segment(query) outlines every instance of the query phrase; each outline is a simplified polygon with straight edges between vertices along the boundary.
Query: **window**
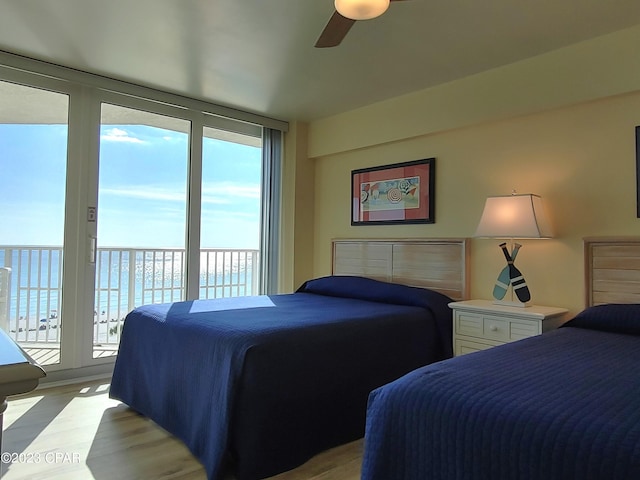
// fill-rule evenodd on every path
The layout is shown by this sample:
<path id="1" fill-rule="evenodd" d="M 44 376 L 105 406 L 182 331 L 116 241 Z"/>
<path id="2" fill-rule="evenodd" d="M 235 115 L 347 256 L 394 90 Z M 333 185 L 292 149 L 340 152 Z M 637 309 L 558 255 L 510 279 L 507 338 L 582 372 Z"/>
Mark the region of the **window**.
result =
<path id="1" fill-rule="evenodd" d="M 0 81 L 0 156 L 2 163 L 2 187 L 0 193 L 0 326 L 29 353 L 39 352 L 42 364 L 60 364 L 60 343 L 62 332 L 62 271 L 65 215 L 65 199 L 69 96 L 61 93 Z"/>

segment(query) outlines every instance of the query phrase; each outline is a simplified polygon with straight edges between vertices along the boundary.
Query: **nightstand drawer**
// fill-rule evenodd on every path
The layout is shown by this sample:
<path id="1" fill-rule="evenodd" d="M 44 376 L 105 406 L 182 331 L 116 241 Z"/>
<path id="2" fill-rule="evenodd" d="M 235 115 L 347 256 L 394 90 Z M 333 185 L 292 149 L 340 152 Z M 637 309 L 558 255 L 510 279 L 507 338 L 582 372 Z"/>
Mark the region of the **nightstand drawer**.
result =
<path id="1" fill-rule="evenodd" d="M 462 312 L 456 312 L 455 319 L 455 330 L 457 334 L 476 337 L 483 337 L 483 317 L 476 314 L 469 314 Z"/>
<path id="2" fill-rule="evenodd" d="M 483 337 L 489 339 L 503 341 L 509 340 L 509 335 L 510 331 L 509 324 L 510 322 L 507 320 L 497 318 L 489 317 L 483 317 Z"/>
<path id="3" fill-rule="evenodd" d="M 510 330 L 509 339 L 513 341 L 522 339 L 537 335 L 541 333 L 539 323 L 530 322 L 510 321 Z"/>
<path id="4" fill-rule="evenodd" d="M 501 343 L 485 343 L 467 340 L 467 339 L 456 338 L 454 346 L 454 355 L 456 356 L 474 352 L 488 349 L 500 344 Z"/>
<path id="5" fill-rule="evenodd" d="M 501 341 L 514 341 L 536 335 L 540 333 L 540 326 L 537 322 L 515 321 L 497 317 L 485 316 L 483 319 L 483 337 L 489 339 Z"/>
<path id="6" fill-rule="evenodd" d="M 457 335 L 488 339 L 502 342 L 523 339 L 541 333 L 539 322 L 530 322 L 523 320 L 510 320 L 503 317 L 491 316 L 492 315 L 473 314 L 462 312 L 457 312 L 455 316 L 455 331 Z"/>

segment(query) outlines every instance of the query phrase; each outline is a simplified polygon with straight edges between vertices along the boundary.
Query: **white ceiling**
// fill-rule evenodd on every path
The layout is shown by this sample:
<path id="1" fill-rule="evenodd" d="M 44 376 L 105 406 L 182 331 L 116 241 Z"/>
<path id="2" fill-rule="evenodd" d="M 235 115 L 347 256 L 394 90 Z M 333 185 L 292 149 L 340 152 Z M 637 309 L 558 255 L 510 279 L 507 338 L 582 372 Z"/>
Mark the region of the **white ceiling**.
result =
<path id="1" fill-rule="evenodd" d="M 497 67 L 640 23 L 640 0 L 414 0 L 393 3 L 383 16 L 373 20 L 357 22 L 339 47 L 317 50 L 313 45 L 333 11 L 333 0 L 0 0 L 0 49 L 54 63 L 197 98 L 278 119 L 310 121 Z"/>

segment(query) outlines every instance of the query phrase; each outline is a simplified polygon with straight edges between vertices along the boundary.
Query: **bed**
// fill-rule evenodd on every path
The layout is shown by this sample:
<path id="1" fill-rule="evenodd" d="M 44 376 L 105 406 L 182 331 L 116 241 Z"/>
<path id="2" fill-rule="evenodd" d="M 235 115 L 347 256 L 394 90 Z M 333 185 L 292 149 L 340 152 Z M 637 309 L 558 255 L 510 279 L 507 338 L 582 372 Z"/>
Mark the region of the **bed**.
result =
<path id="1" fill-rule="evenodd" d="M 592 238 L 585 240 L 586 309 L 558 329 L 541 335 L 487 350 L 457 357 L 418 369 L 372 392 L 368 404 L 362 480 L 411 480 L 476 479 L 499 480 L 640 479 L 640 297 L 640 238 Z"/>
<path id="2" fill-rule="evenodd" d="M 125 321 L 109 393 L 182 440 L 203 465 L 210 479 L 219 480 L 230 471 L 240 480 L 250 480 L 268 477 L 298 466 L 320 451 L 363 437 L 368 392 L 416 368 L 451 356 L 451 314 L 447 304 L 454 298 L 466 298 L 468 250 L 465 239 L 422 240 L 334 240 L 332 275 L 307 281 L 293 294 L 190 301 L 140 307 L 131 312 Z"/>

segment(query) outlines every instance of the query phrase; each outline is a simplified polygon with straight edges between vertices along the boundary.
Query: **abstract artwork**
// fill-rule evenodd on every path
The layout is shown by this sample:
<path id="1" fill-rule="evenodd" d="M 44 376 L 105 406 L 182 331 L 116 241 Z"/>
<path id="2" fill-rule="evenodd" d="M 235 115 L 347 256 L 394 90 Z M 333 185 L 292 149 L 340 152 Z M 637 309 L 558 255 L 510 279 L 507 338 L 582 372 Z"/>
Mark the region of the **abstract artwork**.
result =
<path id="1" fill-rule="evenodd" d="M 420 160 L 356 170 L 352 171 L 352 225 L 412 223 L 434 223 L 434 178 L 435 158 Z"/>

